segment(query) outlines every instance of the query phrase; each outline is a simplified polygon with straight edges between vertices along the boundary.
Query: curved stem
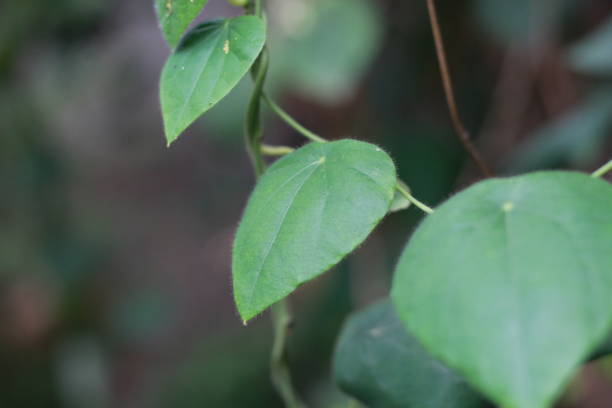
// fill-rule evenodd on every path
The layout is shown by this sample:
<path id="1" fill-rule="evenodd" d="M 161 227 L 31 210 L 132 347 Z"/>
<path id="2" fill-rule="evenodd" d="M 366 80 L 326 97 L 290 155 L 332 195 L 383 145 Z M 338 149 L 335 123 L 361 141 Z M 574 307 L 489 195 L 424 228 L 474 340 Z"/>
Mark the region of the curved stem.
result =
<path id="1" fill-rule="evenodd" d="M 288 125 L 301 134 L 305 137 L 315 142 L 326 142 L 326 140 L 306 128 L 294 119 L 285 111 L 277 104 L 264 92 L 262 96 L 263 99 L 273 112 L 286 122 Z"/>
<path id="2" fill-rule="evenodd" d="M 595 178 L 599 178 L 603 176 L 607 173 L 611 171 L 612 171 L 612 159 L 595 171 L 593 172 L 591 176 Z"/>
<path id="3" fill-rule="evenodd" d="M 430 214 L 434 212 L 434 210 L 428 206 L 418 200 L 407 191 L 403 186 L 398 183 L 396 186 L 397 191 L 398 191 L 408 200 L 417 207 L 423 211 L 428 214 Z"/>
<path id="4" fill-rule="evenodd" d="M 427 0 L 427 5 L 433 34 L 437 57 L 441 73 L 445 95 L 453 126 L 462 144 L 474 162 L 487 177 L 493 177 L 493 173 L 480 154 L 471 140 L 468 132 L 464 126 L 459 113 L 455 99 L 452 82 L 445 52 L 434 0 Z"/>
<path id="5" fill-rule="evenodd" d="M 274 330 L 274 339 L 271 360 L 270 374 L 272 382 L 287 408 L 304 408 L 293 388 L 289 367 L 286 356 L 286 342 L 291 322 L 291 318 L 286 300 L 282 300 L 272 306 L 272 319 Z M 256 178 L 260 178 L 266 167 L 262 154 L 263 125 L 261 119 L 261 101 L 264 96 L 263 90 L 268 68 L 268 55 L 265 46 L 256 62 L 250 70 L 254 81 L 254 86 L 246 117 L 245 130 L 245 141 L 247 149 L 251 158 Z M 255 15 L 262 15 L 261 0 L 255 0 Z"/>
<path id="6" fill-rule="evenodd" d="M 288 304 L 286 300 L 282 300 L 271 307 L 271 311 L 274 329 L 274 342 L 271 357 L 271 377 L 273 384 L 279 393 L 284 403 L 286 408 L 305 408 L 305 406 L 300 400 L 293 388 L 289 368 L 287 362 L 286 349 L 287 337 L 290 331 L 292 323 L 292 318 L 289 309 Z"/>
<path id="7" fill-rule="evenodd" d="M 261 96 L 263 92 L 263 87 L 267 73 L 268 63 L 268 57 L 267 50 L 264 48 L 251 70 L 254 82 L 254 89 L 248 106 L 245 127 L 245 141 L 254 169 L 257 179 L 261 176 L 265 170 L 265 164 L 261 152 L 261 142 L 263 133 L 263 129 L 261 121 Z"/>

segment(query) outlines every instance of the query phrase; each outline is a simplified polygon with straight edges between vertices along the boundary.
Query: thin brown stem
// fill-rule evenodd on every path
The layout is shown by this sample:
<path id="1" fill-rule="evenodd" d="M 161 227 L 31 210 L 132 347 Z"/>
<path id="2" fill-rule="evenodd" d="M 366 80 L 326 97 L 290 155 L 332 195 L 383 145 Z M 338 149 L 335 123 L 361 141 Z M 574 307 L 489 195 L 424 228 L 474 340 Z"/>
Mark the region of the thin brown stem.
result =
<path id="1" fill-rule="evenodd" d="M 444 48 L 443 41 L 439 24 L 434 0 L 427 0 L 428 11 L 433 34 L 437 57 L 439 64 L 446 99 L 452 122 L 455 131 L 460 141 L 474 162 L 487 177 L 492 177 L 494 174 L 472 142 L 469 133 L 464 126 L 459 113 L 455 99 L 452 82 Z"/>

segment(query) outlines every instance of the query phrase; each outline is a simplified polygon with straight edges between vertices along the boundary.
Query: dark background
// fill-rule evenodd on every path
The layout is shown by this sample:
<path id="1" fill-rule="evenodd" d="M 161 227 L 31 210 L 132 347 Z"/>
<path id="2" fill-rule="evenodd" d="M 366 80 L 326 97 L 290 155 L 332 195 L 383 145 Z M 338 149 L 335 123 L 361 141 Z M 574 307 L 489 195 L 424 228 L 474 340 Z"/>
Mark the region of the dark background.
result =
<path id="1" fill-rule="evenodd" d="M 250 87 L 248 79 L 166 150 L 158 100 L 158 76 L 169 51 L 158 30 L 151 0 L 0 0 L 0 407 L 18 408 L 280 407 L 266 375 L 271 333 L 267 314 L 243 327 L 234 308 L 231 293 L 230 249 L 235 229 L 254 179 L 243 145 L 242 121 Z M 419 199 L 433 206 L 481 177 L 456 140 L 447 113 L 424 0 L 269 0 L 271 71 L 268 87 L 295 117 L 327 138 L 353 137 L 377 143 L 392 153 L 402 177 Z M 605 0 L 441 0 L 437 1 L 460 111 L 485 158 L 502 175 L 544 168 L 567 168 L 590 172 L 612 157 L 612 2 Z M 343 407 L 347 402 L 329 379 L 329 357 L 345 315 L 387 294 L 396 257 L 422 214 L 414 208 L 389 216 L 364 245 L 332 271 L 302 288 L 291 298 L 297 319 L 289 348 L 298 388 L 313 407 Z M 612 359 L 592 363 L 576 377 L 563 400 L 564 407 L 612 407 Z M 305 141 L 271 115 L 266 116 L 267 142 L 298 146 Z M 220 0 L 210 0 L 202 18 L 236 15 L 240 10 Z"/>

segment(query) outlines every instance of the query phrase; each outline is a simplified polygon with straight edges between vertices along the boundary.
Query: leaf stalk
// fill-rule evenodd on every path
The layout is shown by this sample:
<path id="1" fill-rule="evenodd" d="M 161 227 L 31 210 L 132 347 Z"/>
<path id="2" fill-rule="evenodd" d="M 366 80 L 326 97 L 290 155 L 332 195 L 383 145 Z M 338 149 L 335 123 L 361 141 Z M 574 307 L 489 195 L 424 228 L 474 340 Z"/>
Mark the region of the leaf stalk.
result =
<path id="1" fill-rule="evenodd" d="M 596 178 L 600 178 L 604 176 L 608 172 L 612 171 L 612 159 L 591 174 L 592 177 Z"/>

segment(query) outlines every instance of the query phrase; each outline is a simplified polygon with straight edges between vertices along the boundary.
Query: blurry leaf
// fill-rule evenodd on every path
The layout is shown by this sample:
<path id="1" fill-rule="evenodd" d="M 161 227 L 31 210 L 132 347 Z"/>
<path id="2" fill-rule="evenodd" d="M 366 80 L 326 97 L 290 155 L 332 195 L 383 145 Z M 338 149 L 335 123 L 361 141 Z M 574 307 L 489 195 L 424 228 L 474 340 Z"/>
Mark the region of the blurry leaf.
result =
<path id="1" fill-rule="evenodd" d="M 576 0 L 555 0 L 544 2 L 537 0 L 476 0 L 474 4 L 474 12 L 477 20 L 484 29 L 502 43 L 525 42 L 534 37 L 538 31 L 546 31 L 547 27 L 559 21 L 568 7 L 574 4 Z"/>
<path id="2" fill-rule="evenodd" d="M 570 48 L 569 53 L 569 60 L 574 69 L 590 74 L 612 76 L 612 16 L 593 32 Z"/>
<path id="3" fill-rule="evenodd" d="M 364 73 L 380 46 L 382 34 L 382 24 L 375 2 L 367 0 L 298 0 L 276 2 L 281 42 L 274 50 L 275 56 L 272 60 L 273 74 L 285 77 L 287 85 L 305 96 L 322 103 L 337 104 L 352 96 Z"/>
<path id="4" fill-rule="evenodd" d="M 166 40 L 172 49 L 176 48 L 185 32 L 191 23 L 200 13 L 206 4 L 208 0 L 155 0 L 155 8 L 160 27 Z"/>
<path id="5" fill-rule="evenodd" d="M 392 201 L 391 206 L 389 212 L 395 212 L 400 211 L 406 209 L 410 207 L 411 203 L 403 194 L 396 190 L 394 194 L 394 197 Z M 401 181 L 397 181 L 406 191 L 410 192 L 410 187 Z"/>
<path id="6" fill-rule="evenodd" d="M 584 174 L 567 172 L 541 172 L 513 178 L 488 180 L 477 184 L 451 198 L 426 217 L 409 242 L 398 265 L 393 284 L 392 297 L 400 318 L 413 335 L 435 356 L 456 370 L 481 391 L 499 405 L 510 408 L 542 408 L 550 405 L 584 359 L 609 333 L 612 320 L 612 284 L 610 243 L 612 239 L 612 185 Z"/>
<path id="7" fill-rule="evenodd" d="M 94 338 L 79 337 L 70 340 L 66 340 L 61 344 L 57 354 L 57 376 L 62 400 L 67 408 L 104 408 L 109 406 L 111 397 L 109 375 L 106 358 L 102 349 Z"/>
<path id="8" fill-rule="evenodd" d="M 169 58 L 162 73 L 160 94 L 167 142 L 172 143 L 192 122 L 218 102 L 232 89 L 247 72 L 259 54 L 265 41 L 265 25 L 261 19 L 253 16 L 244 16 L 231 19 L 214 21 L 201 24 L 189 32 L 179 47 Z"/>
<path id="9" fill-rule="evenodd" d="M 552 123 L 540 129 L 518 149 L 512 158 L 508 167 L 513 172 L 523 172 L 537 169 L 548 168 L 566 165 L 575 166 L 590 162 L 600 153 L 612 126 L 612 88 L 608 87 L 593 93 L 583 105 Z"/>
<path id="10" fill-rule="evenodd" d="M 418 342 L 407 332 L 398 318 L 390 301 L 386 300 L 353 315 L 346 324 L 339 338 L 334 359 L 334 376 L 341 389 L 373 408 L 469 408 L 482 407 L 486 404 L 479 395 L 469 388 L 466 382 L 428 354 Z"/>
<path id="11" fill-rule="evenodd" d="M 374 145 L 353 140 L 343 140 L 329 143 L 310 143 L 274 163 L 259 181 L 249 201 L 235 239 L 232 264 L 235 301 L 242 319 L 247 321 L 290 293 L 303 283 L 310 280 L 331 268 L 363 241 L 388 211 L 394 194 L 396 176 L 394 164 L 387 154 Z"/>

